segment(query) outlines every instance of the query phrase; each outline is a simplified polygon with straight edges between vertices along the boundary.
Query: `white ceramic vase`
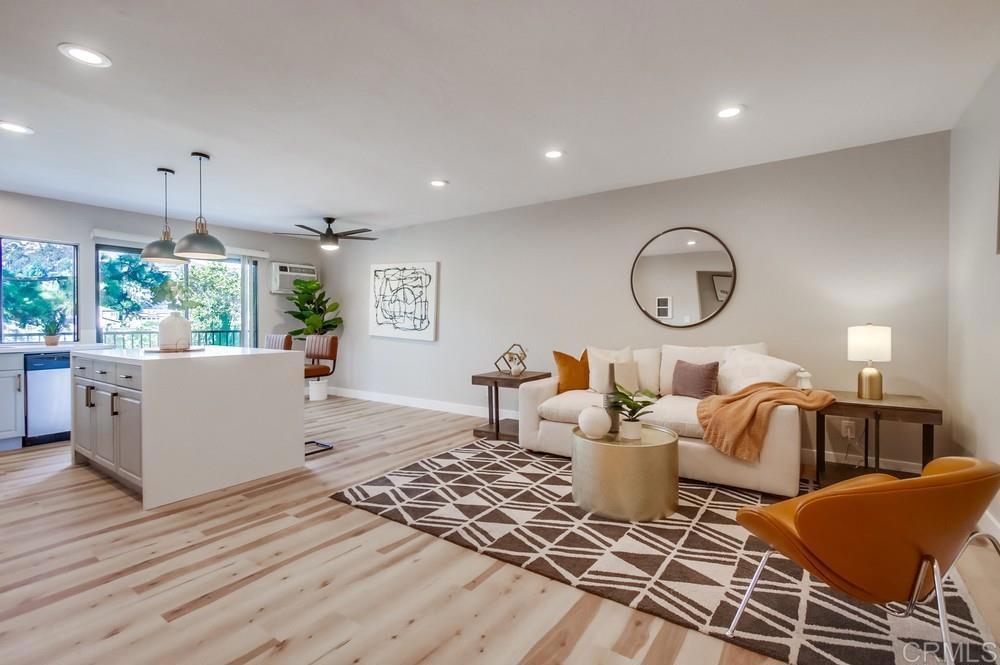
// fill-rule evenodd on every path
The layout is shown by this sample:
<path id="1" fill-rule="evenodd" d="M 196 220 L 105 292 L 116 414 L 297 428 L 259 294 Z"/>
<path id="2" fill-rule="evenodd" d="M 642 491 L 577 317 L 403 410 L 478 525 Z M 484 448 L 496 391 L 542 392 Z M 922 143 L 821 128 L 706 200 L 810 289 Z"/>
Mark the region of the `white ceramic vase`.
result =
<path id="1" fill-rule="evenodd" d="M 642 423 L 638 421 L 633 421 L 621 420 L 619 426 L 619 438 L 627 440 L 636 440 L 641 439 L 641 431 Z"/>
<path id="2" fill-rule="evenodd" d="M 169 315 L 160 321 L 159 326 L 159 348 L 162 350 L 168 350 L 172 351 L 189 349 L 191 346 L 191 325 L 189 321 L 185 319 L 176 311 L 172 311 Z"/>
<path id="3" fill-rule="evenodd" d="M 580 429 L 587 437 L 595 439 L 602 437 L 607 434 L 610 430 L 612 423 L 611 417 L 604 408 L 597 406 L 591 406 L 584 409 L 580 414 L 578 421 Z"/>

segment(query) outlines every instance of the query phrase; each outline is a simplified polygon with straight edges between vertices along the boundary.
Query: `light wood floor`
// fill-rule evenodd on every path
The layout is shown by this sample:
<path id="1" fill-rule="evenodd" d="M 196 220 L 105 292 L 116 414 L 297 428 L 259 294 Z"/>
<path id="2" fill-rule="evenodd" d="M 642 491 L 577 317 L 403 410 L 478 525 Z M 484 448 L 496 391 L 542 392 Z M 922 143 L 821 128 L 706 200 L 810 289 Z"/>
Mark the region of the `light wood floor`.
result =
<path id="1" fill-rule="evenodd" d="M 0 454 L 0 663 L 159 663 L 205 665 L 216 663 L 552 663 L 761 664 L 773 661 L 328 499 L 338 489 L 471 440 L 473 418 L 341 398 L 307 404 L 307 435 L 337 442 L 336 451 L 308 459 L 307 468 L 143 513 L 135 496 L 87 468 L 71 466 L 66 444 Z M 995 632 L 1000 632 L 1000 598 L 996 561 L 985 548 L 971 548 L 960 567 Z"/>

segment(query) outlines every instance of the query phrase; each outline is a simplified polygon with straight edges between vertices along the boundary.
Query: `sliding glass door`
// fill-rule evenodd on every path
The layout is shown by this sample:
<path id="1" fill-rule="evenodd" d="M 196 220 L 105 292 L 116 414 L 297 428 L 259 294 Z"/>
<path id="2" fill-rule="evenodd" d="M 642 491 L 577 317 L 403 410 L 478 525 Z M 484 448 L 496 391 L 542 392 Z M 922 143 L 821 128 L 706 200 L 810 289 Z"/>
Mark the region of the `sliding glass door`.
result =
<path id="1" fill-rule="evenodd" d="M 192 261 L 188 264 L 170 265 L 141 262 L 138 249 L 108 246 L 97 246 L 97 332 L 98 340 L 122 348 L 145 348 L 158 346 L 158 322 L 172 311 L 178 311 L 192 323 L 192 345 L 257 346 L 256 280 L 257 262 L 246 257 L 228 259 L 224 261 Z"/>

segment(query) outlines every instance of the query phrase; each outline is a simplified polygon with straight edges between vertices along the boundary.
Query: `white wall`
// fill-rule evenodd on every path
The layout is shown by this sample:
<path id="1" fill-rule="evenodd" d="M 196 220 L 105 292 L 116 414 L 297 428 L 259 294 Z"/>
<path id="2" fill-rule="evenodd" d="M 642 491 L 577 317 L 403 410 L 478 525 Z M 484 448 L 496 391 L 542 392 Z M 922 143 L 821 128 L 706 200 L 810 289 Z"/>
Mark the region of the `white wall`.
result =
<path id="1" fill-rule="evenodd" d="M 949 258 L 949 387 L 948 404 L 954 441 L 965 453 L 1000 462 L 1000 411 L 996 403 L 1000 373 L 1000 256 L 998 252 L 998 191 L 1000 187 L 1000 70 L 998 66 L 952 132 Z M 994 517 L 1000 517 L 999 499 L 990 509 Z"/>
<path id="2" fill-rule="evenodd" d="M 801 363 L 812 372 L 816 386 L 852 390 L 861 365 L 846 361 L 846 327 L 868 321 L 894 327 L 893 362 L 882 365 L 888 391 L 924 395 L 940 405 L 945 401 L 947 317 L 948 134 L 938 133 L 741 169 L 378 233 L 380 241 L 348 243 L 325 259 L 332 294 L 342 301 L 345 325 L 334 384 L 345 388 L 471 405 L 484 405 L 485 391 L 470 384 L 470 374 L 491 369 L 493 360 L 514 341 L 529 349 L 528 368 L 552 369 L 552 349 L 578 354 L 585 345 L 727 344 L 765 340 L 773 354 Z M 734 255 L 738 277 L 731 303 L 709 323 L 682 331 L 664 328 L 644 317 L 630 296 L 629 273 L 635 254 L 653 235 L 675 226 L 700 226 L 720 236 Z M 439 341 L 414 342 L 368 337 L 369 264 L 383 262 L 440 260 Z M 919 431 L 887 424 L 883 457 L 919 461 Z M 513 393 L 504 390 L 504 408 L 514 408 Z"/>
<path id="3" fill-rule="evenodd" d="M 95 333 L 95 241 L 90 237 L 94 228 L 158 237 L 162 226 L 162 218 L 134 213 L 0 191 L 0 234 L 31 239 L 65 242 L 79 245 L 79 324 L 82 341 L 93 341 Z M 272 260 L 317 264 L 320 257 L 317 243 L 219 226 L 209 220 L 210 230 L 227 245 L 269 251 Z M 295 321 L 282 313 L 290 304 L 283 297 L 269 294 L 269 261 L 260 260 L 258 276 L 258 329 L 260 337 L 272 332 L 287 332 Z M 193 220 L 173 220 L 169 221 L 176 239 L 193 229 Z"/>

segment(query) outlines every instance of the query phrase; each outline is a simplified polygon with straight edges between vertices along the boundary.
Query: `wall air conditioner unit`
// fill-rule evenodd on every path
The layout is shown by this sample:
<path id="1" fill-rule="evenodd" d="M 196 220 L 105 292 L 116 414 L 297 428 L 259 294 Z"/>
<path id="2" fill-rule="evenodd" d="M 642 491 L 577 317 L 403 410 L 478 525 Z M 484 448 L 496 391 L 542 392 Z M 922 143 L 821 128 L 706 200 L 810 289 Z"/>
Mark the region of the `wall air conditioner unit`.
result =
<path id="1" fill-rule="evenodd" d="M 297 279 L 314 280 L 318 280 L 318 272 L 315 266 L 304 264 L 293 264 L 289 263 L 271 262 L 271 278 L 270 293 L 275 294 L 289 294 L 293 293 L 293 282 Z"/>

